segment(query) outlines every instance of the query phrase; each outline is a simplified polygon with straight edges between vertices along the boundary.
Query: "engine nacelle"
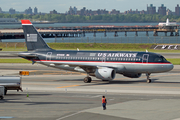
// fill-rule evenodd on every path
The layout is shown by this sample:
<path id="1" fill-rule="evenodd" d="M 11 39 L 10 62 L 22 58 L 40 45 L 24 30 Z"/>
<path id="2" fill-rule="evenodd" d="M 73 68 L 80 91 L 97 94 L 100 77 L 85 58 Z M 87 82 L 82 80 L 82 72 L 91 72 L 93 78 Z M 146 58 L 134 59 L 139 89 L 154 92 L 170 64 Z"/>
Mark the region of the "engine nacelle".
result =
<path id="1" fill-rule="evenodd" d="M 141 77 L 141 73 L 123 73 L 123 76 L 131 78 L 137 78 Z"/>
<path id="2" fill-rule="evenodd" d="M 95 73 L 95 77 L 99 79 L 106 80 L 113 80 L 115 78 L 116 72 L 114 69 L 110 68 L 99 68 L 97 69 L 96 69 Z"/>

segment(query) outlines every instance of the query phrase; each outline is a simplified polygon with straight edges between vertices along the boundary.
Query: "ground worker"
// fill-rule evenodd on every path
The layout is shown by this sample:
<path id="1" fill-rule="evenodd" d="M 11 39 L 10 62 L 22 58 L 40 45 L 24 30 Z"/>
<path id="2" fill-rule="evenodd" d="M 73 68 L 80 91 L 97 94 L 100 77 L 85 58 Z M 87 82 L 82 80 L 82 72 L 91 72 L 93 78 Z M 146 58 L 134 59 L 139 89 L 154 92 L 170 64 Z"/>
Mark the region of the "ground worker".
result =
<path id="1" fill-rule="evenodd" d="M 103 110 L 106 110 L 106 104 L 107 102 L 105 96 L 102 96 L 102 102 Z"/>

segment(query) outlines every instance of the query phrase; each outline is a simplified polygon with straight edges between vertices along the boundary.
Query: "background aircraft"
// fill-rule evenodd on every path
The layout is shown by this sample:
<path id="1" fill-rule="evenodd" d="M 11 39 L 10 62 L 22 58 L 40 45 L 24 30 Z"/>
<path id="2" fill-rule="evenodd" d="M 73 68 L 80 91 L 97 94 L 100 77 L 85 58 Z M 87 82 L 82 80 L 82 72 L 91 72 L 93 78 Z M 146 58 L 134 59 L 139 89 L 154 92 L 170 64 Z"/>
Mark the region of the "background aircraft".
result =
<path id="1" fill-rule="evenodd" d="M 84 78 L 84 82 L 89 83 L 87 82 L 91 82 L 91 77 L 88 76 L 94 76 L 99 79 L 104 80 L 113 80 L 115 77 L 116 73 L 121 74 L 126 77 L 135 78 L 139 78 L 143 72 L 144 73 L 145 73 L 147 77 L 147 82 L 150 83 L 152 79 L 149 79 L 150 74 L 153 73 L 158 73 L 165 72 L 169 71 L 173 69 L 173 65 L 165 59 L 162 55 L 154 53 L 146 52 L 139 52 L 117 51 L 80 51 L 60 50 L 56 50 L 52 49 L 48 46 L 32 24 L 29 20 L 21 20 L 24 32 L 25 39 L 27 47 L 28 52 L 22 52 L 18 54 L 21 57 L 32 61 L 32 63 L 37 63 L 61 69 L 73 71 L 83 72 L 87 73 L 87 77 Z"/>

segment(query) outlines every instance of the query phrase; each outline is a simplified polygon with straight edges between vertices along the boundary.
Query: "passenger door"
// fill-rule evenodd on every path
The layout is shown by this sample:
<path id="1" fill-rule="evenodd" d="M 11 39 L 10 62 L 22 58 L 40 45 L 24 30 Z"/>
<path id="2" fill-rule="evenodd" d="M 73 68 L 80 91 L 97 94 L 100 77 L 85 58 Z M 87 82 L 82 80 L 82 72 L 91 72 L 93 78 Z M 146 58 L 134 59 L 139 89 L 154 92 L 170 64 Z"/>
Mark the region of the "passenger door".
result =
<path id="1" fill-rule="evenodd" d="M 142 63 L 148 63 L 149 54 L 143 54 L 142 61 Z"/>
<path id="2" fill-rule="evenodd" d="M 51 61 L 52 52 L 47 52 L 46 57 L 46 61 Z"/>

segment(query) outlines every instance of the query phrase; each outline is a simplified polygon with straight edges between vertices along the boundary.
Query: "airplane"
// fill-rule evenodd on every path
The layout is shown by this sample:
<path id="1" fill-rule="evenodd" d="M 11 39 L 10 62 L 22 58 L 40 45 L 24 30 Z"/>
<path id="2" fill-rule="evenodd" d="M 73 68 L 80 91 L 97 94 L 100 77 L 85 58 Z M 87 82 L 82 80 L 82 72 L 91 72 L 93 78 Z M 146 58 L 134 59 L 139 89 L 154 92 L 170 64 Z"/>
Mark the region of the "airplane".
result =
<path id="1" fill-rule="evenodd" d="M 166 23 L 159 23 L 158 26 L 177 26 L 177 23 L 173 22 L 169 22 L 169 19 L 167 17 Z"/>
<path id="2" fill-rule="evenodd" d="M 22 25 L 24 33 L 26 43 L 28 51 L 24 52 L 18 53 L 18 56 L 28 60 L 32 61 L 32 64 L 37 63 L 56 68 L 66 70 L 87 73 L 87 77 L 83 78 L 85 83 L 90 83 L 92 80 L 90 76 L 93 76 L 104 81 L 111 81 L 115 78 L 116 74 L 121 74 L 126 77 L 133 78 L 137 78 L 141 77 L 142 74 L 146 74 L 147 78 L 147 83 L 151 83 L 150 74 L 155 73 L 159 73 L 166 72 L 172 70 L 174 66 L 161 55 L 156 53 L 152 53 L 147 51 L 145 52 L 140 52 L 136 51 L 132 52 L 126 51 L 82 51 L 78 49 L 79 50 L 55 50 L 49 47 L 33 25 L 29 20 L 21 20 Z"/>

